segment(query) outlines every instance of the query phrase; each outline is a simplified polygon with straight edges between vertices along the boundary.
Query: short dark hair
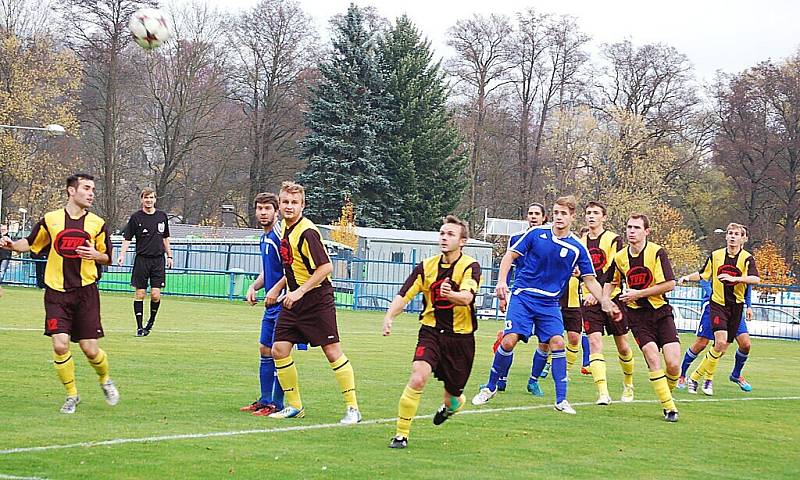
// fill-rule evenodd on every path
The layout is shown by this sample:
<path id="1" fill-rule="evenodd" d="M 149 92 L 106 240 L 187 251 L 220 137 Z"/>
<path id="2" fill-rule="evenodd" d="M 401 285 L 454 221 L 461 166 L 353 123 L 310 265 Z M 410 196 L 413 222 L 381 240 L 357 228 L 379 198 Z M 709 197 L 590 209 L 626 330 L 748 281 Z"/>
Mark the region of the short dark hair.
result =
<path id="1" fill-rule="evenodd" d="M 547 218 L 547 213 L 546 209 L 543 204 L 542 204 L 538 202 L 534 202 L 529 205 L 528 209 L 529 211 L 531 207 L 535 207 L 539 209 L 544 217 Z"/>
<path id="2" fill-rule="evenodd" d="M 254 206 L 256 206 L 259 204 L 269 204 L 273 206 L 274 210 L 278 211 L 278 198 L 275 194 L 266 192 L 261 192 L 256 195 L 253 202 Z"/>
<path id="3" fill-rule="evenodd" d="M 78 184 L 79 184 L 80 180 L 88 180 L 93 181 L 95 180 L 94 176 L 89 174 L 83 173 L 74 173 L 66 178 L 66 188 L 70 187 L 77 188 Z"/>
<path id="4" fill-rule="evenodd" d="M 651 228 L 650 227 L 650 223 L 649 219 L 646 214 L 640 213 L 633 213 L 629 215 L 629 220 L 632 219 L 640 219 L 643 221 L 643 225 L 645 229 Z"/>
<path id="5" fill-rule="evenodd" d="M 454 215 L 451 214 L 446 216 L 443 220 L 443 224 L 453 224 L 461 226 L 461 233 L 460 237 L 464 239 L 469 239 L 469 227 L 467 222 L 458 218 Z"/>
<path id="6" fill-rule="evenodd" d="M 607 208 L 605 204 L 601 202 L 596 200 L 592 200 L 587 203 L 585 208 L 584 211 L 591 207 L 596 207 L 601 209 L 603 215 L 607 215 Z"/>

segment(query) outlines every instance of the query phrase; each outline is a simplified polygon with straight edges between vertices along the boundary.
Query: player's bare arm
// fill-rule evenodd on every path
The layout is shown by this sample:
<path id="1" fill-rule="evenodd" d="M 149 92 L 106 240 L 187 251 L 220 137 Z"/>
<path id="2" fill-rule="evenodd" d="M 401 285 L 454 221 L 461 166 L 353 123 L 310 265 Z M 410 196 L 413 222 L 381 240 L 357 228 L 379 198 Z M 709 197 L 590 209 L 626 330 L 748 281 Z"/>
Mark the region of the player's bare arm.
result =
<path id="1" fill-rule="evenodd" d="M 174 265 L 173 255 L 169 238 L 164 238 L 163 243 L 166 254 L 166 268 L 172 269 Z"/>
<path id="2" fill-rule="evenodd" d="M 503 257 L 500 264 L 497 284 L 495 289 L 495 293 L 502 305 L 503 302 L 507 302 L 507 298 L 509 291 L 509 289 L 505 279 L 507 278 L 514 261 L 521 256 L 520 254 L 511 250 L 508 250 Z"/>
<path id="3" fill-rule="evenodd" d="M 682 284 L 688 281 L 698 281 L 702 279 L 701 275 L 697 272 L 693 272 L 693 273 L 686 275 L 683 276 L 678 279 L 678 284 Z"/>
<path id="4" fill-rule="evenodd" d="M 118 258 L 117 259 L 117 264 L 118 266 L 122 266 L 124 262 L 125 257 L 130 245 L 131 241 L 127 240 L 123 240 Z"/>
<path id="5" fill-rule="evenodd" d="M 0 244 L 0 248 L 4 248 L 4 249 L 18 252 L 22 253 L 30 251 L 30 246 L 27 239 L 23 238 L 16 241 L 12 241 L 9 237 L 3 237 Z"/>
<path id="6" fill-rule="evenodd" d="M 254 281 L 248 288 L 245 299 L 249 305 L 254 306 L 257 302 L 257 291 L 264 287 L 264 276 L 261 272 Z"/>
<path id="7" fill-rule="evenodd" d="M 604 291 L 604 287 L 599 283 L 594 275 L 587 275 L 583 277 L 584 285 L 595 298 L 599 298 L 599 302 L 603 310 L 615 320 L 622 315 L 618 307 L 612 302 L 609 297 Z"/>
<path id="8" fill-rule="evenodd" d="M 284 276 L 277 282 L 273 286 L 266 294 L 265 299 L 265 305 L 268 306 L 278 303 L 281 293 L 284 289 L 286 285 L 286 277 Z"/>
<path id="9" fill-rule="evenodd" d="M 319 266 L 311 277 L 302 285 L 301 285 L 295 290 L 286 294 L 283 302 L 283 306 L 288 309 L 291 309 L 294 304 L 298 301 L 309 291 L 321 283 L 333 270 L 332 264 L 330 262 Z"/>
<path id="10" fill-rule="evenodd" d="M 639 299 L 654 296 L 662 295 L 674 289 L 676 285 L 676 280 L 669 280 L 647 288 L 642 290 L 630 289 L 624 292 L 620 296 L 620 300 L 624 302 L 633 302 Z"/>
<path id="11" fill-rule="evenodd" d="M 406 305 L 405 298 L 397 294 L 392 301 L 384 317 L 383 324 L 383 336 L 387 336 L 391 334 L 391 332 L 393 321 L 404 309 Z"/>

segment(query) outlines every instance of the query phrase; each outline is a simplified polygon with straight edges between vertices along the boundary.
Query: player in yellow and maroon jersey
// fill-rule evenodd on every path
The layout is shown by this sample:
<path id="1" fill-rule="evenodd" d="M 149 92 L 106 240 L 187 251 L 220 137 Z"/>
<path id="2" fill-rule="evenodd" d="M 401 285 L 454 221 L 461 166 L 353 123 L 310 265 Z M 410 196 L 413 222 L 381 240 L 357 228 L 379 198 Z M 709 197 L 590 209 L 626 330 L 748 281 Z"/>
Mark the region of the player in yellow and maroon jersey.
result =
<path id="1" fill-rule="evenodd" d="M 399 401 L 395 435 L 389 444 L 389 448 L 406 448 L 411 424 L 417 411 L 425 385 L 432 373 L 444 383 L 444 401 L 434 416 L 433 423 L 438 426 L 460 410 L 465 402 L 463 391 L 472 369 L 475 347 L 474 333 L 478 326 L 474 300 L 479 287 L 481 271 L 480 266 L 475 259 L 461 252 L 468 239 L 468 227 L 466 223 L 451 215 L 446 217 L 439 233 L 440 255 L 429 257 L 416 266 L 390 305 L 385 315 L 383 325 L 383 336 L 390 335 L 393 321 L 418 293 L 423 293 L 424 308 L 419 318 L 421 325 L 412 365 L 412 374 Z"/>
<path id="2" fill-rule="evenodd" d="M 626 226 L 626 235 L 629 246 L 616 254 L 609 268 L 609 280 L 604 287 L 604 294 L 608 295 L 624 281 L 626 288 L 618 299 L 625 304 L 627 319 L 648 366 L 650 382 L 662 405 L 665 422 L 678 422 L 678 412 L 671 393 L 680 375 L 680 346 L 671 306 L 664 295 L 673 289 L 676 283 L 667 252 L 659 245 L 646 241 L 650 231 L 650 222 L 647 216 L 642 214 L 630 214 Z M 663 366 L 659 352 L 663 352 Z"/>
<path id="3" fill-rule="evenodd" d="M 606 374 L 606 365 L 603 353 L 603 334 L 613 335 L 618 353 L 618 358 L 624 375 L 622 401 L 629 402 L 634 400 L 633 380 L 634 366 L 633 354 L 626 337 L 629 329 L 625 317 L 624 307 L 620 305 L 617 298 L 621 292 L 618 287 L 611 292 L 610 296 L 620 307 L 623 312 L 623 319 L 618 322 L 613 321 L 601 308 L 591 294 L 587 294 L 581 309 L 584 330 L 589 338 L 589 368 L 596 386 L 598 395 L 596 403 L 600 405 L 607 405 L 611 403 Z M 608 281 L 609 267 L 614 257 L 622 248 L 622 240 L 619 235 L 605 229 L 604 224 L 607 219 L 607 208 L 601 201 L 591 201 L 586 204 L 585 213 L 588 232 L 580 238 L 588 250 L 600 283 L 604 284 Z"/>
<path id="4" fill-rule="evenodd" d="M 59 377 L 67 392 L 67 398 L 61 409 L 61 413 L 72 414 L 80 401 L 75 380 L 75 366 L 68 342 L 77 342 L 98 375 L 100 384 L 109 405 L 117 405 L 119 394 L 108 373 L 109 368 L 107 354 L 98 346 L 98 339 L 104 336 L 100 318 L 100 304 L 97 283 L 100 276 L 100 265 L 111 264 L 111 241 L 105 220 L 87 210 L 93 205 L 95 192 L 94 177 L 87 174 L 74 174 L 65 180 L 68 199 L 65 208 L 47 213 L 34 227 L 29 237 L 13 242 L 4 236 L 0 247 L 19 252 L 37 253 L 45 249 L 50 249 L 45 272 L 45 335 L 51 336 L 54 352 L 54 363 Z"/>
<path id="5" fill-rule="evenodd" d="M 337 381 L 347 407 L 345 416 L 339 421 L 344 424 L 354 424 L 361 421 L 356 395 L 353 366 L 342 350 L 338 332 L 333 289 L 330 279 L 332 265 L 322 241 L 319 231 L 313 222 L 303 216 L 305 201 L 304 189 L 301 185 L 291 182 L 283 182 L 279 194 L 279 207 L 282 218 L 281 227 L 282 235 L 280 251 L 285 276 L 273 288 L 279 291 L 285 285 L 287 290 L 275 328 L 272 352 L 279 381 L 285 396 L 284 409 L 271 414 L 270 418 L 301 418 L 305 414 L 299 390 L 297 369 L 291 355 L 292 345 L 308 343 L 312 346 L 321 346 Z"/>
<path id="6" fill-rule="evenodd" d="M 687 381 L 688 393 L 697 393 L 699 380 L 705 380 L 702 390 L 706 395 L 713 395 L 713 389 L 710 379 L 714 374 L 719 360 L 725 353 L 729 344 L 736 338 L 742 317 L 746 291 L 748 286 L 758 284 L 760 280 L 754 256 L 742 248 L 746 237 L 746 232 L 742 225 L 731 223 L 726 228 L 726 247 L 712 252 L 701 270 L 681 278 L 680 281 L 705 279 L 711 281 L 712 293 L 710 304 L 711 323 L 714 334 L 714 346 L 706 352 L 704 360 Z"/>

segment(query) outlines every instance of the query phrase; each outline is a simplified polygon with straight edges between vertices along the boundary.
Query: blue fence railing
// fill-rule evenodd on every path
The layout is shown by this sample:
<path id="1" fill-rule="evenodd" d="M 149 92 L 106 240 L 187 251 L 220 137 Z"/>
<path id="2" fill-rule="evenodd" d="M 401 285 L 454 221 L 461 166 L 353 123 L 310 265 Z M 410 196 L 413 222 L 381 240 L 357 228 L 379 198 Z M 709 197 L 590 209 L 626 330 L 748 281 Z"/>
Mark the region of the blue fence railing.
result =
<path id="1" fill-rule="evenodd" d="M 175 268 L 168 270 L 167 285 L 161 293 L 169 295 L 237 300 L 243 298 L 250 284 L 260 271 L 258 252 L 239 252 L 235 250 L 202 248 L 181 249 L 183 263 L 177 262 Z M 412 262 L 393 262 L 334 257 L 332 281 L 336 294 L 337 307 L 358 310 L 386 310 L 414 266 Z M 766 287 L 754 293 L 753 318 L 747 324 L 751 336 L 800 340 L 800 291 L 795 287 Z M 668 295 L 679 331 L 694 332 L 699 324 L 701 313 L 700 289 L 692 286 L 679 286 Z M 502 320 L 504 316 L 500 311 L 494 292 L 497 268 L 483 268 L 483 282 L 476 299 L 476 308 L 479 316 L 484 319 Z M 29 286 L 37 286 L 36 264 L 43 266 L 43 260 L 16 257 L 7 263 L 3 284 Z M 133 292 L 130 283 L 130 263 L 120 266 L 108 266 L 98 285 L 102 291 Z M 408 306 L 407 311 L 418 312 L 423 308 L 420 295 Z M 224 263 L 228 268 L 220 269 L 202 268 L 197 264 L 206 261 L 213 264 Z M 178 249 L 173 248 L 174 257 L 178 258 Z"/>

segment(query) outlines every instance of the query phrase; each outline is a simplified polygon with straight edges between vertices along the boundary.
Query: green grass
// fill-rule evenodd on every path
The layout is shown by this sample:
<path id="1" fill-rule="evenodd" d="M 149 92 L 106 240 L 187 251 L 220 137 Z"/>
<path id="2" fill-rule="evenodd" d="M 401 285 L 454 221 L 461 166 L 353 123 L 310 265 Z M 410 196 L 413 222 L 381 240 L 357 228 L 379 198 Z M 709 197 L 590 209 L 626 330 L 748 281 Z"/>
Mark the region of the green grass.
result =
<path id="1" fill-rule="evenodd" d="M 552 381 L 544 381 L 546 398 L 533 398 L 524 391 L 533 347 L 520 344 L 507 391 L 483 407 L 465 407 L 472 414 L 458 415 L 438 428 L 426 417 L 413 423 L 409 448 L 401 452 L 385 448 L 394 431 L 397 402 L 408 376 L 418 326 L 414 315 L 400 317 L 390 338 L 380 336 L 382 313 L 339 311 L 343 347 L 354 365 L 364 421 L 388 420 L 356 426 L 266 432 L 220 437 L 164 440 L 0 454 L 0 474 L 53 479 L 82 478 L 462 478 L 536 478 L 569 476 L 577 478 L 797 478 L 800 471 L 800 400 L 740 401 L 744 398 L 800 397 L 800 383 L 793 372 L 800 370 L 800 343 L 755 339 L 746 372 L 755 389 L 747 395 L 725 379 L 731 367 L 732 354 L 721 360 L 714 403 L 678 392 L 680 423 L 665 424 L 648 382 L 641 355 L 637 352 L 636 393 L 643 403 L 577 406 L 578 416 L 568 416 L 552 411 Z M 0 301 L 0 361 L 3 385 L 0 391 L 0 450 L 121 439 L 335 424 L 345 411 L 332 374 L 319 348 L 295 353 L 307 415 L 305 419 L 283 421 L 253 417 L 237 410 L 257 397 L 257 342 L 262 309 L 235 302 L 165 297 L 154 334 L 144 339 L 134 338 L 130 296 L 120 294 L 102 294 L 105 337 L 100 344 L 109 354 L 112 374 L 123 398 L 116 408 L 105 405 L 93 371 L 76 348 L 78 385 L 82 398 L 76 414 L 68 416 L 57 413 L 65 395 L 52 367 L 50 340 L 40 334 L 43 322 L 42 292 L 32 289 L 8 288 Z M 466 394 L 471 397 L 486 377 L 490 363 L 490 347 L 499 324 L 485 320 L 478 333 L 478 354 Z M 573 404 L 594 401 L 592 380 L 573 372 L 569 396 Z M 441 401 L 441 383 L 430 381 L 418 414 L 431 415 Z M 621 375 L 617 362 L 607 362 L 613 398 L 619 398 Z M 534 407 L 527 410 L 486 412 L 521 406 Z M 692 339 L 683 335 L 684 346 Z"/>

